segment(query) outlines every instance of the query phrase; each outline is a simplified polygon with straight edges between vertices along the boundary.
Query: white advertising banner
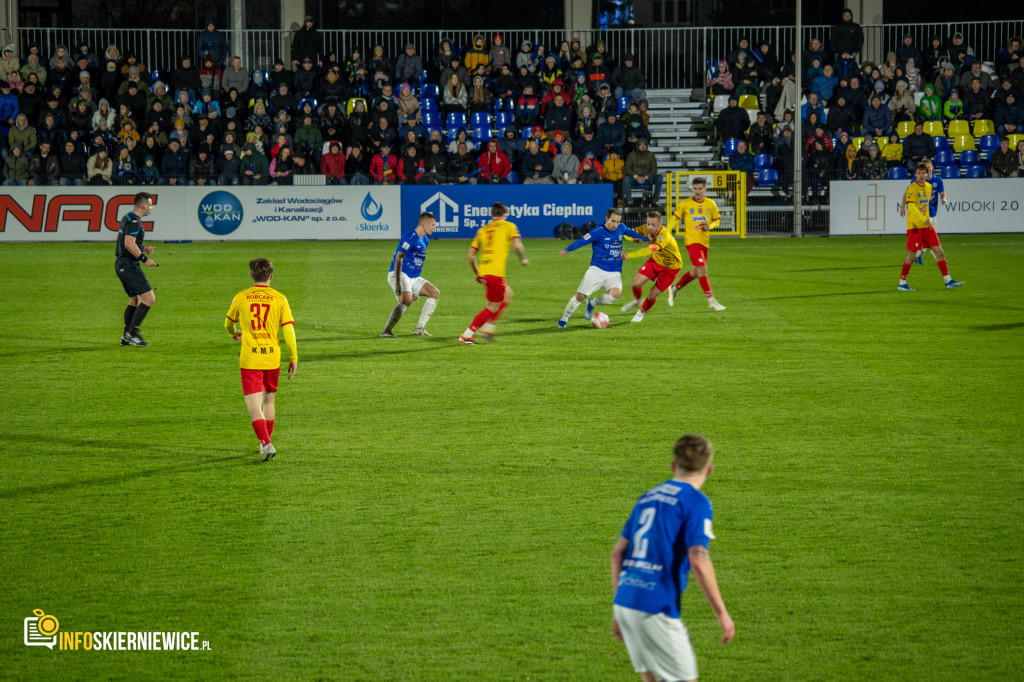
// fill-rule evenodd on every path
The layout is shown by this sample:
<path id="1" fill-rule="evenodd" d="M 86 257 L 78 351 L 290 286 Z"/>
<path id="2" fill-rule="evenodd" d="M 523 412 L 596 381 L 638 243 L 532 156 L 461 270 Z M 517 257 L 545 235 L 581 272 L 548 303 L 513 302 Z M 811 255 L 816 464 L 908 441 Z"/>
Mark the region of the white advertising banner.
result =
<path id="1" fill-rule="evenodd" d="M 972 233 L 1024 232 L 1024 179 L 953 179 L 944 181 L 947 198 L 947 205 L 939 204 L 935 222 L 938 234 Z M 900 216 L 898 209 L 910 180 L 881 180 L 877 181 L 839 181 L 831 183 L 830 218 L 830 235 L 904 234 L 906 230 L 906 219 Z"/>
<path id="2" fill-rule="evenodd" d="M 147 191 L 155 195 L 154 210 L 143 224 L 151 240 L 341 240 L 398 239 L 401 235 L 400 188 L 392 186 L 289 187 L 275 186 L 245 187 L 147 187 L 130 186 L 113 188 L 73 187 L 4 187 L 0 197 L 0 241 L 111 241 L 118 229 L 120 220 L 131 208 L 135 192 Z"/>

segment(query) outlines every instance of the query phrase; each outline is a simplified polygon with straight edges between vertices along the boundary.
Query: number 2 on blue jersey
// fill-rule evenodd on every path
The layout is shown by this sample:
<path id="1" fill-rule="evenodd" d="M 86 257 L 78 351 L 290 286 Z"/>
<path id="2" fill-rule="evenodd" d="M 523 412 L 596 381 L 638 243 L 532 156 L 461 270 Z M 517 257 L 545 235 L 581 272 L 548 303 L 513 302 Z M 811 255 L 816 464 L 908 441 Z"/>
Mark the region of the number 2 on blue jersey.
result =
<path id="1" fill-rule="evenodd" d="M 633 549 L 631 555 L 633 558 L 640 559 L 646 558 L 648 547 L 648 539 L 643 536 L 651 529 L 656 513 L 656 508 L 652 507 L 648 507 L 642 511 L 639 520 L 639 527 L 633 536 L 632 541 Z"/>

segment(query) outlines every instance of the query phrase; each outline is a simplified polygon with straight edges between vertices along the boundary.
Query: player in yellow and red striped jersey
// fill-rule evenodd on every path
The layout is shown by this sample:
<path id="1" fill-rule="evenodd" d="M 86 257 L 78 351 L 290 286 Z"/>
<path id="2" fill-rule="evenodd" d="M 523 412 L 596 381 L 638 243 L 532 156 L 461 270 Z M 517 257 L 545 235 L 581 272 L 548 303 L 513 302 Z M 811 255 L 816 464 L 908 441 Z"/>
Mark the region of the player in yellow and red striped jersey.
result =
<path id="1" fill-rule="evenodd" d="M 273 264 L 266 258 L 257 258 L 250 261 L 250 273 L 254 285 L 236 294 L 226 315 L 225 328 L 232 337 L 241 343 L 239 361 L 244 398 L 254 430 L 260 442 L 261 461 L 266 461 L 277 455 L 271 440 L 275 417 L 275 400 L 281 363 L 279 329 L 283 331 L 290 358 L 288 365 L 288 380 L 293 377 L 297 368 L 298 355 L 293 316 L 285 296 L 270 286 L 274 271 Z"/>
<path id="2" fill-rule="evenodd" d="M 506 220 L 510 210 L 504 204 L 494 203 L 491 210 L 492 220 L 477 231 L 467 254 L 467 258 L 477 280 L 486 286 L 486 306 L 473 320 L 470 325 L 460 337 L 460 343 L 475 346 L 474 333 L 478 330 L 482 331 L 488 340 L 493 340 L 494 324 L 500 318 L 513 296 L 512 290 L 508 287 L 505 279 L 508 255 L 510 246 L 515 248 L 523 266 L 528 265 L 517 225 Z M 479 267 L 475 257 L 479 251 Z"/>
<path id="3" fill-rule="evenodd" d="M 916 291 L 907 284 L 907 277 L 919 251 L 929 248 L 944 279 L 946 288 L 951 289 L 962 286 L 963 282 L 955 280 L 949 275 L 948 266 L 930 214 L 929 206 L 933 191 L 932 185 L 928 181 L 931 175 L 931 170 L 926 162 L 922 162 L 915 165 L 915 178 L 906 191 L 899 207 L 900 215 L 907 218 L 907 236 L 906 247 L 908 254 L 902 267 L 898 291 Z"/>
<path id="4" fill-rule="evenodd" d="M 684 242 L 692 267 L 670 291 L 669 304 L 673 306 L 675 293 L 697 278 L 707 299 L 710 310 L 724 311 L 726 307 L 718 303 L 713 294 L 707 275 L 707 261 L 709 246 L 709 230 L 719 226 L 721 215 L 718 208 L 712 199 L 706 197 L 706 180 L 700 176 L 691 181 L 692 196 L 679 203 L 679 209 L 673 213 L 673 218 L 684 221 Z"/>
<path id="5" fill-rule="evenodd" d="M 644 315 L 655 303 L 657 298 L 662 292 L 671 287 L 683 263 L 678 244 L 669 230 L 662 227 L 662 217 L 660 212 L 652 211 L 647 214 L 646 223 L 637 228 L 637 232 L 649 238 L 650 242 L 646 248 L 622 255 L 623 260 L 651 254 L 632 281 L 632 288 L 634 299 L 623 306 L 622 309 L 625 313 L 639 305 L 642 306 L 633 317 L 631 322 L 642 322 Z M 647 296 L 641 303 L 642 288 L 648 281 L 655 281 L 653 285 Z"/>

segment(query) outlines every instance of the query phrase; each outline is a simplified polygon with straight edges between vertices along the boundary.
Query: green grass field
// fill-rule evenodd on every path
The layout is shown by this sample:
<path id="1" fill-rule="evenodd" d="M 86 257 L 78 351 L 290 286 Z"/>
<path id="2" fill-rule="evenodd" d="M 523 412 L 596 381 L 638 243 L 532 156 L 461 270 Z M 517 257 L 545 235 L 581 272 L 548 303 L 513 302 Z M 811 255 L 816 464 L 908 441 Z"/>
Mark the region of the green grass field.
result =
<path id="1" fill-rule="evenodd" d="M 0 266 L 7 284 L 0 330 L 0 572 L 0 678 L 32 680 L 268 679 L 323 680 L 635 680 L 624 646 L 610 637 L 609 552 L 637 496 L 668 477 L 671 445 L 683 432 L 702 432 L 716 444 L 716 470 L 704 489 L 715 504 L 714 563 L 738 636 L 722 649 L 714 616 L 694 584 L 683 597 L 683 611 L 705 680 L 1008 680 L 1024 670 L 1024 474 L 1021 407 L 1024 402 L 1024 239 L 1019 235 L 944 236 L 951 272 L 967 286 L 947 292 L 930 256 L 910 274 L 916 294 L 896 293 L 902 238 L 715 241 L 711 254 L 711 283 L 727 312 L 710 313 L 695 282 L 670 307 L 662 299 L 640 325 L 612 306 L 610 329 L 592 330 L 578 311 L 565 332 L 554 325 L 589 262 L 589 252 L 557 257 L 563 242 L 527 241 L 530 267 L 509 266 L 515 297 L 493 346 L 463 347 L 455 340 L 484 302 L 465 262 L 466 242 L 436 240 L 424 273 L 443 292 L 427 338 L 412 336 L 418 302 L 396 328 L 402 339 L 377 339 L 393 301 L 384 279 L 394 243 L 159 244 L 150 276 L 158 299 L 142 330 L 152 348 L 118 347 L 124 296 L 112 268 L 113 244 L 0 245 Z M 247 261 L 258 254 L 272 259 L 298 322 L 299 371 L 278 393 L 275 461 L 260 465 L 240 392 L 236 348 L 221 326 L 233 294 L 247 285 Z M 36 608 L 58 617 L 62 631 L 197 631 L 209 652 L 64 651 L 23 645 L 23 621 Z M 627 262 L 627 281 L 641 263 Z"/>

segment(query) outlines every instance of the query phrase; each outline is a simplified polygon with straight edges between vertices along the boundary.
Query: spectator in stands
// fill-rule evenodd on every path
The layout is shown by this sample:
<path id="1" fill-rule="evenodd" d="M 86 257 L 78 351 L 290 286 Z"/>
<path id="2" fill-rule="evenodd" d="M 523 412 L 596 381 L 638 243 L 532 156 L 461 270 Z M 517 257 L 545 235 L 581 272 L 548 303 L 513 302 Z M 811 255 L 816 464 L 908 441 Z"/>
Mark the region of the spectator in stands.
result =
<path id="1" fill-rule="evenodd" d="M 406 115 L 405 123 L 398 129 L 398 136 L 403 139 L 407 138 L 407 134 L 411 132 L 416 140 L 423 140 L 427 135 L 426 130 L 422 124 L 417 123 L 416 118 L 419 112 L 414 112 Z"/>
<path id="2" fill-rule="evenodd" d="M 318 123 L 323 137 L 327 140 L 343 141 L 345 138 L 345 117 L 337 102 L 329 98 L 320 114 Z"/>
<path id="3" fill-rule="evenodd" d="M 841 53 L 836 59 L 833 65 L 834 71 L 837 77 L 842 78 L 848 78 L 860 74 L 860 67 L 854 58 L 849 53 Z"/>
<path id="4" fill-rule="evenodd" d="M 975 55 L 973 48 L 965 43 L 962 33 L 956 31 L 951 37 L 946 46 L 947 51 L 951 58 L 955 58 L 958 52 L 962 52 L 966 55 L 971 56 Z"/>
<path id="5" fill-rule="evenodd" d="M 603 84 L 609 84 L 610 77 L 610 73 L 605 65 L 604 57 L 600 52 L 595 52 L 591 58 L 591 62 L 587 69 L 587 75 L 590 91 L 599 91 Z"/>
<path id="6" fill-rule="evenodd" d="M 744 138 L 746 129 L 750 126 L 749 117 L 745 110 L 738 107 L 738 98 L 734 95 L 730 95 L 728 107 L 720 112 L 715 124 L 716 128 L 724 139 L 737 138 Z"/>
<path id="7" fill-rule="evenodd" d="M 794 157 L 794 131 L 791 122 L 788 126 L 780 123 L 777 129 L 778 134 L 775 143 L 774 164 L 780 175 L 780 182 L 782 187 L 790 187 L 793 181 Z M 792 197 L 791 192 L 787 191 L 787 199 Z"/>
<path id="8" fill-rule="evenodd" d="M 296 167 L 291 147 L 285 146 L 281 146 L 270 163 L 269 170 L 269 175 L 272 185 L 289 185 L 293 184 Z"/>
<path id="9" fill-rule="evenodd" d="M 313 16 L 306 15 L 302 26 L 296 31 L 292 41 L 291 48 L 292 64 L 296 67 L 307 57 L 319 65 L 322 64 L 324 53 L 322 36 L 314 24 Z"/>
<path id="10" fill-rule="evenodd" d="M 578 138 L 574 143 L 574 150 L 578 157 L 583 158 L 589 150 L 594 153 L 595 159 L 602 158 L 606 153 L 606 149 L 602 143 L 597 139 L 596 132 L 596 127 L 592 122 L 579 128 L 580 134 Z"/>
<path id="11" fill-rule="evenodd" d="M 447 155 L 440 141 L 431 141 L 428 145 L 427 151 L 424 156 L 424 175 L 420 180 L 420 184 L 429 184 L 433 185 L 442 184 L 447 181 Z"/>
<path id="12" fill-rule="evenodd" d="M 942 68 L 940 73 L 935 78 L 934 83 L 936 95 L 944 101 L 948 100 L 953 92 L 957 90 L 957 80 L 955 74 L 955 68 L 952 64 L 947 62 Z"/>
<path id="13" fill-rule="evenodd" d="M 779 76 L 781 68 L 778 58 L 770 44 L 765 40 L 761 40 L 758 45 L 757 49 L 753 52 L 753 59 L 759 74 L 760 79 L 764 81 L 771 81 L 775 76 Z"/>
<path id="14" fill-rule="evenodd" d="M 805 86 L 809 86 L 818 76 L 822 75 L 825 62 L 819 57 L 816 56 L 811 59 L 810 65 L 805 69 Z"/>
<path id="15" fill-rule="evenodd" d="M 652 198 L 656 202 L 660 199 L 662 179 L 658 171 L 656 155 L 648 149 L 648 142 L 646 138 L 639 138 L 636 147 L 627 157 L 624 164 L 623 191 L 623 196 L 632 206 L 631 195 L 632 190 L 635 185 L 650 185 L 652 189 Z"/>
<path id="16" fill-rule="evenodd" d="M 825 194 L 829 185 L 829 181 L 833 175 L 834 161 L 832 153 L 825 148 L 822 140 L 815 138 L 812 149 L 807 157 L 804 175 L 805 181 L 806 203 L 813 204 L 817 198 L 818 203 L 825 203 Z"/>
<path id="17" fill-rule="evenodd" d="M 914 60 L 918 64 L 923 64 L 923 56 L 920 51 L 914 43 L 913 36 L 907 32 L 903 37 L 901 46 L 897 50 L 896 56 L 898 64 L 907 65 L 910 60 Z"/>
<path id="18" fill-rule="evenodd" d="M 195 146 L 195 153 L 190 160 L 189 165 L 189 185 L 205 186 L 216 184 L 217 171 L 215 162 L 212 156 L 212 151 L 208 144 L 203 143 Z"/>
<path id="19" fill-rule="evenodd" d="M 966 102 L 966 97 L 971 88 L 971 82 L 975 79 L 979 80 L 981 90 L 987 95 L 992 92 L 993 86 L 991 76 L 987 72 L 983 71 L 981 62 L 973 57 L 969 56 L 965 59 L 965 63 L 969 68 L 961 74 L 958 83 L 960 91 Z"/>
<path id="20" fill-rule="evenodd" d="M 476 34 L 473 38 L 473 45 L 465 51 L 464 64 L 468 71 L 475 71 L 478 65 L 489 66 L 490 57 L 488 51 L 485 46 L 485 41 L 482 34 Z"/>
<path id="21" fill-rule="evenodd" d="M 492 46 L 489 52 L 488 58 L 492 74 L 500 74 L 503 66 L 507 66 L 511 68 L 513 65 L 513 56 L 510 50 L 504 43 L 503 34 L 496 34 L 493 38 Z"/>
<path id="22" fill-rule="evenodd" d="M 561 144 L 561 153 L 555 156 L 552 163 L 552 176 L 558 184 L 576 184 L 580 164 L 580 160 L 573 152 L 572 145 L 570 141 L 566 141 Z"/>
<path id="23" fill-rule="evenodd" d="M 475 144 L 469 139 L 468 134 L 465 128 L 459 128 L 454 137 L 447 147 L 447 151 L 449 155 L 456 154 L 460 144 L 464 144 L 469 152 L 475 151 Z"/>
<path id="24" fill-rule="evenodd" d="M 966 114 L 963 102 L 960 98 L 957 91 L 953 90 L 950 95 L 949 99 L 944 102 L 943 109 L 943 119 L 947 122 L 954 120 L 962 120 L 966 119 Z"/>
<path id="25" fill-rule="evenodd" d="M 468 106 L 470 113 L 475 113 L 479 112 L 488 113 L 493 102 L 493 98 L 491 92 L 484 85 L 484 78 L 478 75 L 473 78 L 472 88 L 468 92 Z"/>
<path id="26" fill-rule="evenodd" d="M 885 162 L 888 169 L 904 165 L 904 148 L 902 143 L 900 142 L 898 133 L 892 132 L 887 141 L 883 143 L 880 151 L 882 157 Z"/>
<path id="27" fill-rule="evenodd" d="M 828 52 L 824 49 L 822 42 L 819 38 L 814 37 L 810 39 L 808 48 L 804 55 L 803 64 L 805 68 L 813 63 L 816 57 L 819 61 L 819 66 L 830 62 L 829 56 Z"/>
<path id="28" fill-rule="evenodd" d="M 567 134 L 572 128 L 572 124 L 573 112 L 571 107 L 565 103 L 565 97 L 560 93 L 555 95 L 552 104 L 548 107 L 544 117 L 544 127 L 548 135 L 552 135 L 554 131 L 560 131 Z"/>
<path id="29" fill-rule="evenodd" d="M 906 80 L 901 80 L 897 82 L 894 94 L 889 101 L 889 108 L 893 115 L 893 119 L 894 123 L 914 120 L 917 108 L 913 96 L 908 91 L 908 86 Z"/>
<path id="30" fill-rule="evenodd" d="M 239 93 L 243 93 L 247 92 L 249 83 L 249 74 L 247 70 L 243 68 L 241 58 L 237 56 L 232 58 L 230 66 L 223 70 L 221 78 L 221 88 L 226 91 L 235 88 Z M 216 68 L 218 63 L 214 59 L 213 63 Z M 201 68 L 200 76 L 204 75 Z M 204 68 L 207 63 L 204 59 Z"/>
<path id="31" fill-rule="evenodd" d="M 350 185 L 366 185 L 370 184 L 370 161 L 364 153 L 362 147 L 357 144 L 353 144 L 348 150 L 345 163 L 346 176 Z"/>
<path id="32" fill-rule="evenodd" d="M 21 147 L 11 147 L 4 161 L 4 180 L 3 185 L 8 186 L 22 186 L 27 185 L 30 178 L 28 161 Z"/>
<path id="33" fill-rule="evenodd" d="M 375 184 L 387 185 L 396 184 L 397 180 L 397 170 L 398 160 L 396 156 L 391 153 L 391 140 L 385 140 L 380 142 L 379 153 L 374 155 L 370 163 L 369 172 L 370 176 Z"/>
<path id="34" fill-rule="evenodd" d="M 759 77 L 756 67 L 744 54 L 736 64 L 734 69 L 733 80 L 736 85 L 734 92 L 737 96 L 750 95 L 756 96 L 760 94 L 759 81 Z"/>
<path id="35" fill-rule="evenodd" d="M 814 143 L 819 140 L 830 154 L 833 152 L 833 145 L 832 138 L 827 133 L 824 125 L 820 123 L 815 123 L 806 137 L 804 148 L 805 154 L 810 155 L 813 151 Z"/>
<path id="36" fill-rule="evenodd" d="M 992 171 L 992 177 L 1001 178 L 1010 178 L 1016 176 L 1020 162 L 1018 154 L 1016 150 L 1011 150 L 1009 146 L 1009 139 L 1001 136 L 999 149 L 992 152 L 990 156 L 990 160 Z"/>
<path id="37" fill-rule="evenodd" d="M 877 145 L 869 144 L 867 158 L 864 159 L 858 172 L 858 178 L 868 180 L 878 180 L 887 177 L 887 168 L 884 160 L 880 155 L 880 151 Z"/>
<path id="38" fill-rule="evenodd" d="M 32 154 L 37 147 L 38 141 L 35 128 L 29 125 L 28 118 L 25 113 L 19 113 L 15 120 L 15 125 L 9 129 L 7 140 L 9 149 L 20 147 L 26 157 Z"/>
<path id="39" fill-rule="evenodd" d="M 908 84 L 908 91 L 912 96 L 922 91 L 923 80 L 920 71 L 917 67 L 918 63 L 912 58 L 906 62 L 905 74 L 905 78 Z"/>
<path id="40" fill-rule="evenodd" d="M 196 42 L 196 55 L 201 58 L 207 55 L 213 56 L 214 62 L 217 66 L 223 66 L 226 60 L 228 47 L 226 39 L 216 26 L 214 19 L 208 17 L 204 22 L 205 29 L 199 35 Z"/>
<path id="41" fill-rule="evenodd" d="M 419 153 L 419 148 L 416 146 L 409 146 L 404 152 L 397 166 L 398 177 L 402 183 L 410 185 L 418 183 L 425 173 L 424 162 Z"/>
<path id="42" fill-rule="evenodd" d="M 970 88 L 964 97 L 964 112 L 969 120 L 976 120 L 988 118 L 988 111 L 990 100 L 988 92 L 982 89 L 980 79 L 975 78 L 970 81 Z"/>
<path id="43" fill-rule="evenodd" d="M 276 111 L 293 112 L 297 107 L 298 101 L 290 91 L 290 87 L 287 83 L 283 82 L 278 85 L 276 93 L 269 98 L 269 105 Z"/>
<path id="44" fill-rule="evenodd" d="M 468 95 L 467 90 L 460 80 L 456 73 L 452 73 L 448 78 L 443 90 L 442 97 L 442 107 L 445 115 L 453 113 L 465 113 L 468 102 Z"/>
<path id="45" fill-rule="evenodd" d="M 415 45 L 410 42 L 405 44 L 404 52 L 398 58 L 395 65 L 395 78 L 397 83 L 404 83 L 412 85 L 417 84 L 423 71 L 423 65 L 421 57 L 416 52 Z"/>
<path id="46" fill-rule="evenodd" d="M 174 97 L 176 101 L 179 93 L 183 91 L 187 93 L 189 101 L 194 101 L 202 88 L 202 80 L 197 69 L 193 65 L 190 57 L 186 55 L 181 58 L 178 68 L 173 71 L 171 75 L 171 83 L 174 90 Z"/>
<path id="47" fill-rule="evenodd" d="M 58 181 L 61 186 L 82 186 L 85 181 L 87 169 L 87 159 L 72 140 L 67 140 L 63 146 L 64 150 L 58 161 L 61 173 Z"/>
<path id="48" fill-rule="evenodd" d="M 919 103 L 918 114 L 921 121 L 925 122 L 942 120 L 942 102 L 934 93 L 934 86 L 931 82 L 924 85 L 924 95 Z"/>
<path id="49" fill-rule="evenodd" d="M 729 165 L 731 170 L 739 172 L 745 173 L 746 177 L 746 182 L 747 194 L 749 194 L 753 186 L 754 156 L 749 152 L 746 141 L 740 140 L 737 144 L 735 153 L 729 157 Z"/>
<path id="50" fill-rule="evenodd" d="M 913 133 L 905 138 L 902 146 L 904 159 L 908 168 L 912 170 L 918 162 L 928 159 L 933 159 L 935 155 L 936 151 L 934 140 L 932 136 L 923 132 L 923 124 L 919 122 L 915 124 Z"/>
<path id="51" fill-rule="evenodd" d="M 823 105 L 820 102 L 818 96 L 814 91 L 807 94 L 807 101 L 801 108 L 801 121 L 805 123 L 812 112 L 817 114 L 819 120 L 825 120 L 825 113 Z"/>
<path id="52" fill-rule="evenodd" d="M 922 63 L 924 70 L 924 78 L 931 80 L 938 76 L 941 68 L 941 64 L 943 60 L 948 60 L 949 56 L 947 51 L 944 48 L 940 37 L 934 34 L 929 40 L 928 47 L 924 50 Z"/>
<path id="53" fill-rule="evenodd" d="M 8 128 L 14 125 L 17 117 L 20 112 L 20 108 L 17 96 L 11 93 L 10 83 L 5 80 L 0 80 L 0 125 L 4 128 L 3 132 L 6 133 Z"/>
<path id="54" fill-rule="evenodd" d="M 528 127 L 534 125 L 540 116 L 541 110 L 541 100 L 534 92 L 532 85 L 526 85 L 516 104 L 515 113 L 515 119 L 517 126 L 524 127 Z"/>
<path id="55" fill-rule="evenodd" d="M 16 52 L 15 45 L 13 43 L 3 46 L 2 55 L 0 58 L 0 75 L 4 75 L 9 74 L 13 71 L 20 71 L 21 66 L 21 62 Z"/>
<path id="56" fill-rule="evenodd" d="M 325 76 L 322 80 L 315 94 L 315 98 L 321 102 L 325 102 L 329 99 L 333 99 L 336 101 L 344 101 L 347 99 L 348 87 L 341 77 L 339 66 L 333 66 L 328 68 Z"/>
<path id="57" fill-rule="evenodd" d="M 189 153 L 182 148 L 181 141 L 176 137 L 171 137 L 168 142 L 167 150 L 164 152 L 161 163 L 161 172 L 164 182 L 170 185 L 178 185 L 185 184 L 189 166 Z M 90 171 L 89 178 L 93 177 Z M 92 163 L 92 158 L 90 158 L 90 166 Z"/>
<path id="58" fill-rule="evenodd" d="M 318 126 L 314 125 L 313 114 L 303 114 L 302 123 L 296 128 L 293 138 L 294 147 L 304 158 L 318 167 L 324 142 L 322 134 Z"/>
<path id="59" fill-rule="evenodd" d="M 715 76 L 709 80 L 708 85 L 711 95 L 715 96 L 727 94 L 732 94 L 735 89 L 731 72 L 729 68 L 729 64 L 724 60 L 719 60 Z"/>
<path id="60" fill-rule="evenodd" d="M 1022 39 L 1019 35 L 1009 38 L 1005 47 L 999 50 L 994 61 L 994 67 L 996 74 L 1005 77 L 1007 68 L 1012 65 L 1016 64 L 1024 53 L 1022 50 Z"/>
<path id="61" fill-rule="evenodd" d="M 552 134 L 548 147 L 548 151 L 553 160 L 561 151 L 561 145 L 567 139 L 567 135 L 564 132 L 555 130 Z"/>
<path id="62" fill-rule="evenodd" d="M 522 67 L 526 67 L 530 73 L 535 73 L 537 65 L 533 57 L 533 44 L 528 40 L 524 40 L 521 44 L 520 50 L 517 54 L 515 60 L 515 66 L 518 71 Z"/>
<path id="63" fill-rule="evenodd" d="M 475 159 L 465 142 L 458 143 L 458 145 L 454 154 L 449 155 L 448 164 L 446 170 L 450 182 L 455 182 L 459 184 L 477 184 L 477 179 L 475 176 Z"/>
<path id="64" fill-rule="evenodd" d="M 58 57 L 54 67 L 50 70 L 48 74 L 44 74 L 50 83 L 61 87 L 62 91 L 67 91 L 71 88 L 75 81 L 78 73 L 72 71 L 66 59 L 62 57 Z"/>
<path id="65" fill-rule="evenodd" d="M 89 159 L 87 163 L 87 175 L 89 184 L 96 185 L 109 185 L 113 184 L 112 178 L 113 170 L 113 164 L 109 156 L 106 146 L 99 148 Z"/>
<path id="66" fill-rule="evenodd" d="M 887 137 L 889 132 L 893 126 L 893 120 L 892 113 L 888 107 L 882 106 L 881 98 L 878 94 L 874 94 L 870 101 L 870 105 L 866 111 L 862 120 L 862 128 L 864 133 L 883 138 Z"/>
<path id="67" fill-rule="evenodd" d="M 838 94 L 832 106 L 829 111 L 827 127 L 834 133 L 839 134 L 842 130 L 852 134 L 857 132 L 860 128 L 857 116 L 852 106 L 848 103 L 844 94 Z"/>
<path id="68" fill-rule="evenodd" d="M 616 98 L 624 96 L 634 100 L 646 99 L 646 79 L 643 73 L 636 65 L 635 56 L 631 53 L 625 53 L 622 58 L 622 64 L 614 70 L 612 80 L 616 85 L 614 93 Z"/>
<path id="69" fill-rule="evenodd" d="M 54 186 L 58 185 L 61 175 L 61 168 L 57 154 L 51 152 L 51 145 L 47 139 L 39 143 L 38 152 L 29 159 L 29 185 L 37 185 L 41 186 L 50 185 Z"/>
<path id="70" fill-rule="evenodd" d="M 1016 151 L 1018 156 L 1018 163 L 1017 178 L 1024 178 L 1024 140 L 1019 140 L 1016 147 Z"/>
<path id="71" fill-rule="evenodd" d="M 853 55 L 860 53 L 863 46 L 864 39 L 862 27 L 852 20 L 852 13 L 850 9 L 844 9 L 841 14 L 841 21 L 832 28 L 830 43 L 833 53 L 838 54 L 846 53 Z"/>
<path id="72" fill-rule="evenodd" d="M 372 48 L 370 57 L 367 63 L 367 71 L 373 73 L 380 72 L 390 76 L 391 70 L 391 65 L 389 60 L 385 53 L 382 45 L 378 44 Z"/>
<path id="73" fill-rule="evenodd" d="M 20 74 L 23 80 L 28 81 L 31 75 L 35 75 L 40 83 L 47 84 L 48 71 L 40 63 L 39 55 L 31 54 L 27 58 L 27 63 L 22 66 L 20 70 Z"/>
<path id="74" fill-rule="evenodd" d="M 320 77 L 317 71 L 313 67 L 312 60 L 307 57 L 301 62 L 301 66 L 297 71 L 293 79 L 294 89 L 294 95 L 299 99 L 313 97 L 320 86 Z M 358 86 L 361 77 L 364 77 L 362 83 L 365 87 L 365 75 L 357 71 L 356 80 Z M 364 96 L 369 94 L 369 90 L 364 94 L 354 96 Z"/>
<path id="75" fill-rule="evenodd" d="M 826 64 L 823 68 L 822 74 L 816 78 L 811 82 L 811 92 L 817 95 L 822 104 L 827 106 L 833 99 L 833 92 L 838 82 L 838 78 L 834 74 L 832 66 Z"/>
<path id="76" fill-rule="evenodd" d="M 523 158 L 519 174 L 522 184 L 552 184 L 556 181 L 551 177 L 553 167 L 550 154 L 540 148 L 536 138 L 532 138 L 528 141 L 527 151 Z"/>
<path id="77" fill-rule="evenodd" d="M 767 115 L 762 111 L 758 111 L 756 122 L 749 129 L 750 148 L 753 154 L 769 154 L 773 153 L 774 143 L 774 132 L 771 125 L 767 123 Z"/>
<path id="78" fill-rule="evenodd" d="M 998 107 L 998 105 L 1004 102 L 1007 95 L 1012 92 L 1018 97 L 1020 93 L 1015 89 L 1012 81 L 1008 78 L 1003 80 L 999 83 L 999 87 L 993 95 L 993 103 L 994 107 Z"/>
<path id="79" fill-rule="evenodd" d="M 479 182 L 494 184 L 507 184 L 511 167 L 509 159 L 500 149 L 497 140 L 488 140 L 487 148 L 478 158 Z"/>
<path id="80" fill-rule="evenodd" d="M 1011 90 L 1007 93 L 1003 102 L 997 105 L 994 118 L 994 122 L 997 128 L 997 134 L 1003 137 L 1014 134 L 1020 134 L 1024 128 L 1024 107 L 1018 103 L 1018 98 L 1015 92 Z"/>
<path id="81" fill-rule="evenodd" d="M 495 96 L 502 98 L 509 98 L 513 97 L 514 93 L 519 90 L 516 79 L 511 70 L 509 64 L 502 64 L 498 69 L 497 75 L 492 86 L 492 90 Z"/>
<path id="82" fill-rule="evenodd" d="M 217 183 L 227 185 L 238 185 L 241 181 L 241 163 L 237 153 L 233 145 L 226 145 L 221 152 L 221 156 L 216 162 Z M 144 176 L 146 171 L 145 167 L 140 172 L 140 176 Z M 152 156 L 147 155 L 146 159 L 152 160 Z M 149 184 L 145 182 L 141 184 Z"/>
<path id="83" fill-rule="evenodd" d="M 55 154 L 60 152 L 57 150 L 63 149 L 63 144 L 66 138 L 66 134 L 64 128 L 58 127 L 56 118 L 51 111 L 46 110 L 41 117 L 43 122 L 37 129 L 37 138 L 39 145 L 44 141 L 49 142 Z"/>

